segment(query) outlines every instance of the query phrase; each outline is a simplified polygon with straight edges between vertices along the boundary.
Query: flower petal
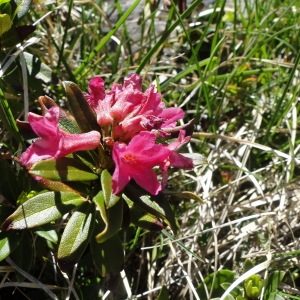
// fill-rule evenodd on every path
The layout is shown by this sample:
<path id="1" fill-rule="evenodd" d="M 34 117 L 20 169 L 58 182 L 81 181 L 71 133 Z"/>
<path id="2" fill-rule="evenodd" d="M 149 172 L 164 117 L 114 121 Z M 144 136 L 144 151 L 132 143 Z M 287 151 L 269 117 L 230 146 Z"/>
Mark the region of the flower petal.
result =
<path id="1" fill-rule="evenodd" d="M 28 119 L 31 127 L 40 138 L 35 141 L 21 156 L 21 163 L 26 166 L 45 159 L 53 157 L 54 158 L 63 157 L 71 153 L 82 150 L 91 150 L 96 148 L 100 142 L 100 133 L 96 131 L 80 134 L 72 134 L 62 130 L 58 127 L 59 111 L 59 107 L 53 107 L 48 110 L 44 116 L 40 116 L 30 113 Z"/>

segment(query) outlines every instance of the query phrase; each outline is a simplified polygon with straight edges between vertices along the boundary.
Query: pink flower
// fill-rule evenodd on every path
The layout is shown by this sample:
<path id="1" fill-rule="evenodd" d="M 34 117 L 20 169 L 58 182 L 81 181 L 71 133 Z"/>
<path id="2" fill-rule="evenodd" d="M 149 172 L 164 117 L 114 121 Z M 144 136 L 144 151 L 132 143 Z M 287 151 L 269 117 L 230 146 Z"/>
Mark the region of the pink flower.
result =
<path id="1" fill-rule="evenodd" d="M 28 113 L 28 120 L 32 129 L 40 138 L 35 141 L 21 156 L 21 163 L 26 166 L 48 158 L 56 158 L 63 157 L 71 153 L 82 150 L 91 150 L 96 148 L 100 142 L 100 133 L 96 131 L 92 131 L 87 133 L 77 134 L 72 134 L 62 130 L 58 127 L 59 115 L 59 107 L 52 107 L 46 112 L 44 116 L 40 116 L 33 113 Z"/>
<path id="2" fill-rule="evenodd" d="M 147 131 L 156 130 L 161 131 L 165 128 L 173 128 L 178 120 L 184 116 L 183 110 L 179 108 L 166 108 L 162 98 L 161 94 L 156 92 L 153 84 L 144 93 L 142 90 L 142 82 L 141 77 L 133 73 L 124 78 L 124 85 L 113 84 L 110 91 L 106 93 L 104 89 L 103 79 L 99 78 L 93 78 L 89 84 L 89 93 L 86 97 L 91 106 L 94 110 L 97 116 L 97 122 L 104 130 L 106 134 L 110 131 L 111 136 L 117 141 L 128 143 L 135 135 L 142 131 Z"/>
<path id="3" fill-rule="evenodd" d="M 194 167 L 193 160 L 175 151 L 177 150 L 184 144 L 185 144 L 189 141 L 191 137 L 189 136 L 185 136 L 185 132 L 184 130 L 180 130 L 179 135 L 177 141 L 171 143 L 167 145 L 166 146 L 170 152 L 170 154 L 167 160 L 162 164 L 161 168 L 163 176 L 162 183 L 162 187 L 165 187 L 167 183 L 168 175 L 168 171 L 169 167 L 174 167 L 182 169 L 191 169 Z"/>
<path id="4" fill-rule="evenodd" d="M 131 179 L 134 179 L 138 185 L 139 185 L 151 194 L 156 195 L 162 188 L 160 183 L 158 182 L 156 173 L 154 172 L 153 167 L 161 165 L 170 156 L 170 151 L 165 147 L 163 145 L 155 144 L 156 134 L 147 131 L 143 131 L 132 138 L 128 145 L 124 143 L 117 142 L 114 144 L 112 156 L 115 163 L 115 170 L 113 174 L 112 181 L 113 193 L 116 194 L 120 193 L 126 185 Z"/>

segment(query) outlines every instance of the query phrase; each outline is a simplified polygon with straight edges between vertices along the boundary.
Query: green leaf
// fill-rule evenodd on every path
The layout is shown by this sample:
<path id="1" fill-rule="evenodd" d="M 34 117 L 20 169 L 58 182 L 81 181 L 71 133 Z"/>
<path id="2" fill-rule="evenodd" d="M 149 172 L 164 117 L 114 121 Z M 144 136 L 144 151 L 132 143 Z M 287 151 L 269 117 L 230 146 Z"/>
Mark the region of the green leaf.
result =
<path id="1" fill-rule="evenodd" d="M 7 14 L 0 14 L 0 37 L 1 37 L 3 33 L 7 31 L 11 28 L 12 22 L 10 16 Z"/>
<path id="2" fill-rule="evenodd" d="M 200 203 L 200 204 L 204 204 L 204 202 L 199 196 L 192 192 L 188 191 L 182 191 L 180 192 L 172 192 L 168 194 L 174 196 L 175 196 L 181 199 L 186 199 L 191 200 L 191 199 L 196 201 Z"/>
<path id="3" fill-rule="evenodd" d="M 124 198 L 129 207 L 130 211 L 130 219 L 131 223 L 144 229 L 151 231 L 158 231 L 162 230 L 165 226 L 159 219 L 158 217 L 154 215 L 149 213 L 129 199 L 128 197 L 124 196 Z"/>
<path id="4" fill-rule="evenodd" d="M 54 74 L 53 73 L 51 68 L 50 68 L 45 64 L 37 57 L 27 52 L 23 52 L 29 74 L 32 78 L 35 78 L 41 80 L 45 83 L 52 83 Z"/>
<path id="5" fill-rule="evenodd" d="M 0 118 L 3 125 L 2 125 L 15 140 L 23 144 L 22 138 L 18 131 L 18 130 L 14 116 L 12 111 L 6 98 L 5 97 L 0 87 Z M 0 49 L 1 47 L 1 40 L 0 42 Z"/>
<path id="6" fill-rule="evenodd" d="M 235 277 L 235 273 L 233 271 L 224 269 L 211 274 L 207 276 L 204 280 L 204 281 L 209 293 L 212 291 L 211 297 L 220 297 L 224 294 L 224 289 L 222 288 L 222 284 L 227 283 L 231 283 L 233 282 Z M 200 284 L 197 288 L 198 295 L 199 295 L 201 299 L 205 299 L 207 296 L 204 285 Z"/>
<path id="7" fill-rule="evenodd" d="M 251 276 L 244 281 L 244 286 L 245 294 L 247 298 L 252 299 L 259 298 L 260 293 L 263 285 L 263 281 L 261 280 L 261 276 L 257 274 L 255 274 Z"/>
<path id="8" fill-rule="evenodd" d="M 276 298 L 276 292 L 278 291 L 278 287 L 282 281 L 283 277 L 284 277 L 285 273 L 284 271 L 274 271 L 274 272 L 268 275 L 265 281 L 265 290 L 264 294 L 266 295 L 266 299 L 275 300 Z"/>
<path id="9" fill-rule="evenodd" d="M 34 231 L 37 235 L 43 238 L 52 243 L 57 244 L 58 242 L 58 236 L 56 230 L 52 229 L 52 226 L 51 228 L 48 224 L 37 228 Z"/>
<path id="10" fill-rule="evenodd" d="M 28 171 L 30 175 L 44 178 L 55 181 L 91 181 L 99 179 L 97 174 L 96 174 L 87 166 L 78 159 L 63 157 L 65 158 L 51 159 L 43 160 L 34 164 Z"/>
<path id="11" fill-rule="evenodd" d="M 23 232 L 0 232 L 0 261 L 1 261 L 7 257 L 12 253 L 22 240 Z"/>
<path id="12" fill-rule="evenodd" d="M 101 243 L 97 243 L 96 239 L 94 238 L 91 239 L 91 251 L 95 266 L 100 274 L 103 278 L 107 273 L 114 274 L 118 274 L 122 270 L 124 263 L 124 253 L 120 237 L 116 234 L 105 241 Z M 94 226 L 98 229 L 94 231 L 97 233 L 100 229 L 100 225 Z"/>
<path id="13" fill-rule="evenodd" d="M 86 195 L 90 193 L 89 187 L 86 186 L 87 181 L 77 182 L 68 182 L 68 185 L 60 181 L 52 181 L 48 179 L 34 176 L 32 174 L 32 176 L 39 184 L 41 186 L 48 190 L 56 192 L 60 192 L 77 194 L 81 194 Z"/>
<path id="14" fill-rule="evenodd" d="M 36 27 L 37 26 L 31 25 L 21 25 L 23 26 L 12 27 L 1 36 L 0 41 L 0 46 L 4 48 L 14 47 L 14 46 L 23 41 L 33 32 L 35 31 Z"/>
<path id="15" fill-rule="evenodd" d="M 246 259 L 244 263 L 243 269 L 245 274 L 245 272 L 246 272 L 255 266 L 254 262 L 252 260 L 248 259 Z"/>
<path id="16" fill-rule="evenodd" d="M 155 196 L 149 194 L 135 183 L 132 181 L 124 188 L 124 195 L 138 206 L 144 211 L 157 217 L 158 218 L 163 220 L 172 230 L 175 234 L 178 230 L 178 225 L 173 212 L 166 197 L 161 193 Z"/>
<path id="17" fill-rule="evenodd" d="M 98 243 L 102 243 L 116 234 L 120 229 L 122 225 L 123 215 L 123 205 L 122 201 L 118 201 L 115 205 L 110 208 L 106 208 L 105 204 L 104 195 L 103 191 L 100 191 L 93 199 L 93 200 L 96 204 L 100 212 L 101 218 L 104 223 L 104 228 L 98 235 L 97 233 L 96 239 Z"/>
<path id="18" fill-rule="evenodd" d="M 158 296 L 157 300 L 167 300 L 171 299 L 169 297 L 169 293 L 167 287 L 164 285 L 163 285 L 161 290 Z"/>
<path id="19" fill-rule="evenodd" d="M 101 129 L 98 124 L 95 113 L 92 110 L 90 106 L 79 87 L 75 83 L 68 81 L 63 81 L 63 85 L 65 89 L 69 105 L 72 111 L 73 116 L 74 116 L 77 123 L 83 132 L 88 132 L 92 130 L 101 131 Z"/>
<path id="20" fill-rule="evenodd" d="M 29 11 L 32 0 L 12 0 L 11 2 L 12 4 L 15 8 L 15 12 L 16 14 L 14 18 L 14 23 L 18 23 L 28 12 Z"/>
<path id="21" fill-rule="evenodd" d="M 32 198 L 27 201 L 22 205 L 11 215 L 6 219 L 2 226 L 5 230 L 9 230 L 30 228 L 46 224 L 57 219 L 61 218 L 64 214 L 68 212 L 72 209 L 80 205 L 86 201 L 84 198 L 77 194 L 73 193 L 61 192 L 63 193 L 55 192 L 46 192 L 38 195 Z"/>
<path id="22" fill-rule="evenodd" d="M 107 208 L 109 208 L 116 204 L 120 199 L 120 197 L 113 194 L 112 191 L 112 176 L 106 169 L 102 171 L 101 176 L 101 182 L 103 193 L 105 204 Z"/>
<path id="23" fill-rule="evenodd" d="M 12 0 L 0 0 L 0 5 L 6 4 Z"/>
<path id="24" fill-rule="evenodd" d="M 75 211 L 68 222 L 64 231 L 61 238 L 58 251 L 58 263 L 61 269 L 65 271 L 74 266 L 79 260 L 86 248 L 90 240 L 91 234 L 93 230 L 95 218 L 95 207 L 94 203 L 89 202 L 85 202 Z"/>

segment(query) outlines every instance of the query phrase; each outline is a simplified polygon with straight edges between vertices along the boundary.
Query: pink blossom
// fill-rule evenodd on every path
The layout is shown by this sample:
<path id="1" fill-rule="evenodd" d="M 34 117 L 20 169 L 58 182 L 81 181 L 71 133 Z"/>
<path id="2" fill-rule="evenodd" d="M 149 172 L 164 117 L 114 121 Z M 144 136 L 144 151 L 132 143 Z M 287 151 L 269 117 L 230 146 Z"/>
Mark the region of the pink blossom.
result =
<path id="1" fill-rule="evenodd" d="M 87 133 L 77 134 L 72 134 L 62 130 L 58 127 L 59 115 L 59 107 L 52 107 L 46 112 L 44 116 L 37 115 L 33 113 L 28 113 L 28 120 L 32 129 L 40 138 L 35 141 L 21 156 L 21 163 L 26 166 L 48 158 L 56 158 L 63 157 L 71 153 L 82 150 L 91 150 L 96 148 L 100 142 L 100 133 L 96 131 L 92 131 Z"/>
<path id="2" fill-rule="evenodd" d="M 160 183 L 158 182 L 156 173 L 154 172 L 153 167 L 162 165 L 169 156 L 170 152 L 167 148 L 159 144 L 155 144 L 156 135 L 152 132 L 144 131 L 132 138 L 128 145 L 120 142 L 115 142 L 112 155 L 115 163 L 115 170 L 113 174 L 112 181 L 113 193 L 116 194 L 120 193 L 126 185 L 131 179 L 134 179 L 138 185 L 139 185 L 151 194 L 156 195 L 162 188 Z"/>
<path id="3" fill-rule="evenodd" d="M 91 106 L 94 110 L 97 116 L 97 123 L 104 129 L 107 134 L 110 129 L 110 133 L 114 140 L 127 143 L 137 134 L 142 131 L 147 131 L 156 130 L 161 131 L 165 128 L 173 128 L 178 120 L 183 118 L 184 114 L 183 110 L 179 108 L 166 108 L 161 95 L 155 91 L 155 86 L 151 85 L 144 93 L 142 90 L 142 81 L 139 75 L 133 73 L 124 78 L 124 84 L 113 84 L 110 91 L 105 92 L 103 81 L 99 78 L 93 78 L 89 84 L 89 93 L 86 97 Z"/>
<path id="4" fill-rule="evenodd" d="M 163 174 L 162 187 L 166 187 L 165 186 L 167 182 L 168 175 L 168 171 L 169 167 L 174 167 L 182 169 L 192 169 L 194 166 L 192 159 L 189 158 L 175 151 L 185 144 L 189 141 L 191 137 L 189 136 L 185 136 L 185 132 L 184 130 L 180 130 L 179 135 L 177 141 L 175 141 L 167 145 L 166 146 L 170 152 L 168 159 L 164 161 L 165 162 L 161 165 L 161 169 Z"/>

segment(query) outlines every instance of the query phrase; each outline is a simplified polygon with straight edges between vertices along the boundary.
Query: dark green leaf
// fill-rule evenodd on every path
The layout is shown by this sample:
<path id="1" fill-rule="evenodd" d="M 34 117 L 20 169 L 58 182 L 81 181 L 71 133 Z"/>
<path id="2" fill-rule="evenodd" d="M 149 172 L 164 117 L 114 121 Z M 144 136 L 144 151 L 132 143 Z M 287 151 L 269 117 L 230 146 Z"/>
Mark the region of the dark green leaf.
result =
<path id="1" fill-rule="evenodd" d="M 146 211 L 141 207 L 130 200 L 128 197 L 124 196 L 124 198 L 130 210 L 130 221 L 135 225 L 147 230 L 154 231 L 158 231 L 162 230 L 165 226 L 158 218 L 158 217 Z"/>
<path id="2" fill-rule="evenodd" d="M 167 300 L 171 299 L 169 297 L 169 293 L 167 287 L 164 285 L 163 285 L 161 290 L 158 296 L 157 300 Z"/>
<path id="3" fill-rule="evenodd" d="M 5 230 L 30 228 L 46 224 L 57 219 L 61 217 L 72 209 L 82 204 L 86 200 L 78 194 L 64 192 L 60 193 L 56 192 L 46 192 L 38 195 L 32 198 L 27 201 L 22 205 L 11 215 L 6 219 L 2 226 Z"/>
<path id="4" fill-rule="evenodd" d="M 43 160 L 34 164 L 28 171 L 30 175 L 44 178 L 55 181 L 91 181 L 99 179 L 97 174 L 96 174 L 87 166 L 78 159 L 63 157 L 65 158 L 51 159 Z"/>
<path id="5" fill-rule="evenodd" d="M 21 242 L 12 253 L 10 257 L 17 265 L 25 271 L 28 272 L 30 269 L 32 265 L 33 259 L 33 241 L 30 234 L 28 233 L 24 233 Z M 16 276 L 18 281 L 22 281 L 24 280 L 24 276 L 16 272 Z M 25 251 L 23 250 L 26 249 Z"/>
<path id="6" fill-rule="evenodd" d="M 248 259 L 246 259 L 244 265 L 243 270 L 244 268 L 244 273 L 246 272 L 255 266 L 254 262 L 252 260 Z"/>
<path id="7" fill-rule="evenodd" d="M 1 36 L 0 41 L 0 46 L 4 48 L 8 48 L 13 47 L 25 40 L 31 33 L 35 31 L 36 27 L 37 26 L 29 25 L 24 25 L 16 27 L 12 27 Z"/>
<path id="8" fill-rule="evenodd" d="M 155 196 L 149 194 L 144 190 L 132 181 L 124 188 L 124 195 L 128 197 L 134 204 L 141 207 L 144 211 L 153 215 L 162 220 L 172 229 L 175 234 L 178 229 L 178 225 L 173 212 L 166 197 L 161 193 Z"/>
<path id="9" fill-rule="evenodd" d="M 15 119 L 7 100 L 6 99 L 1 89 L 0 90 L 0 118 L 3 125 L 10 135 L 17 141 L 23 143 L 21 135 L 19 134 Z M 0 41 L 0 49 L 1 47 L 1 39 Z"/>
<path id="10" fill-rule="evenodd" d="M 100 191 L 92 200 L 96 203 L 101 215 L 102 220 L 105 224 L 105 228 L 101 232 L 97 234 L 96 239 L 98 243 L 101 243 L 105 241 L 115 235 L 120 229 L 122 225 L 123 213 L 123 205 L 122 201 L 118 201 L 114 206 L 110 208 L 106 208 L 105 203 L 103 191 Z"/>
<path id="11" fill-rule="evenodd" d="M 96 239 L 92 237 L 91 244 L 91 250 L 94 263 L 101 276 L 105 277 L 107 273 L 113 274 L 117 274 L 121 271 L 124 264 L 124 252 L 121 241 L 117 233 L 105 241 L 101 243 L 97 243 Z M 97 230 L 95 230 L 96 234 L 101 228 L 96 226 Z"/>
<path id="12" fill-rule="evenodd" d="M 94 203 L 85 202 L 75 211 L 68 222 L 64 231 L 61 238 L 58 251 L 58 262 L 61 269 L 65 271 L 74 266 L 79 260 L 86 248 L 90 240 L 91 234 L 92 234 L 95 220 L 95 207 Z"/>
<path id="13" fill-rule="evenodd" d="M 79 87 L 74 83 L 66 80 L 63 84 L 66 92 L 67 98 L 73 114 L 77 123 L 83 132 L 88 132 L 92 130 L 101 131 L 101 129 L 98 124 L 95 113 L 92 110 L 90 106 Z"/>

